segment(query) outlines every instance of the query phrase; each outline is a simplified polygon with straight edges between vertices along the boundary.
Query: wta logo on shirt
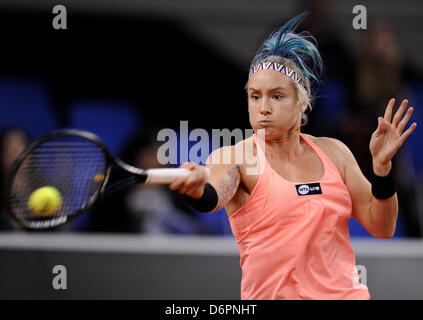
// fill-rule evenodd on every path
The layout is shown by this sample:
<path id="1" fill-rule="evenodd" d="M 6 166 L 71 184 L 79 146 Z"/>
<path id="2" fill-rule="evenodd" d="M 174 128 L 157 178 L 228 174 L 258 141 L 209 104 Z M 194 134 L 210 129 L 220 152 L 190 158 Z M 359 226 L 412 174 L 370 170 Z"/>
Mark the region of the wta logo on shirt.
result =
<path id="1" fill-rule="evenodd" d="M 297 194 L 300 196 L 308 195 L 313 194 L 322 194 L 322 190 L 320 184 L 321 183 L 308 183 L 310 184 L 306 184 L 296 185 Z"/>

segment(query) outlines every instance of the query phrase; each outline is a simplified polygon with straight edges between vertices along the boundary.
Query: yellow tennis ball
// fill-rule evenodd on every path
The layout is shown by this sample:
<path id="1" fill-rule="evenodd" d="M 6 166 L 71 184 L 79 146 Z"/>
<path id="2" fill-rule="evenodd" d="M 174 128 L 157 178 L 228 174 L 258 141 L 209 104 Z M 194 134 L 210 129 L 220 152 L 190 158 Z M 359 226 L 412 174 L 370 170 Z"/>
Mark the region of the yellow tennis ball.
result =
<path id="1" fill-rule="evenodd" d="M 57 211 L 61 207 L 62 203 L 62 198 L 60 192 L 54 187 L 50 186 L 46 186 L 38 189 L 33 192 L 30 196 L 28 202 L 28 206 L 31 211 L 35 214 L 41 216 L 46 216 L 51 214 Z"/>
<path id="2" fill-rule="evenodd" d="M 96 174 L 93 179 L 95 182 L 102 182 L 105 178 L 104 174 Z"/>

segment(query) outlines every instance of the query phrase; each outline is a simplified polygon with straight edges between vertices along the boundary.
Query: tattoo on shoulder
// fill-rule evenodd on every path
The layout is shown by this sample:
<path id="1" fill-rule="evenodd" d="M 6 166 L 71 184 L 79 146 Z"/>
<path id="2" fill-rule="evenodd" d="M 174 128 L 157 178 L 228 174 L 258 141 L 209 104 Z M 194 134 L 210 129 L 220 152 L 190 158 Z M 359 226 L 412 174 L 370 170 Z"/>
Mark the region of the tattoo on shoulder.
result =
<path id="1" fill-rule="evenodd" d="M 218 203 L 218 207 L 221 208 L 232 198 L 235 193 L 239 183 L 240 179 L 240 166 L 236 165 L 227 171 L 227 175 L 221 179 L 217 187 L 218 199 L 219 199 Z"/>

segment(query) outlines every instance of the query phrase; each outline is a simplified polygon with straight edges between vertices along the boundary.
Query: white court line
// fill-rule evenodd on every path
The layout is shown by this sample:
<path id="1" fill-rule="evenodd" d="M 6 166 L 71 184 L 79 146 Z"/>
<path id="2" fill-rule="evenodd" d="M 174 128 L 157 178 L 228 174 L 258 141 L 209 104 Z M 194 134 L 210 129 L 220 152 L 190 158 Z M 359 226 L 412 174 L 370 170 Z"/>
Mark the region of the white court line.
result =
<path id="1" fill-rule="evenodd" d="M 0 250 L 7 250 L 11 249 L 15 250 L 70 251 L 109 252 L 136 253 L 167 254 L 179 254 L 210 255 L 239 256 L 236 243 L 233 237 L 185 236 L 162 236 L 128 235 L 90 234 L 66 233 L 33 234 L 19 233 L 0 233 Z"/>
<path id="2" fill-rule="evenodd" d="M 100 234 L 64 233 L 49 233 L 31 234 L 20 232 L 0 233 L 0 250 L 63 251 L 108 252 L 163 254 L 190 255 L 202 255 L 239 256 L 237 245 L 232 236 L 217 237 L 211 236 L 165 236 Z M 352 239 L 352 246 L 357 258 L 385 257 L 394 258 L 423 258 L 423 241 L 416 240 Z"/>

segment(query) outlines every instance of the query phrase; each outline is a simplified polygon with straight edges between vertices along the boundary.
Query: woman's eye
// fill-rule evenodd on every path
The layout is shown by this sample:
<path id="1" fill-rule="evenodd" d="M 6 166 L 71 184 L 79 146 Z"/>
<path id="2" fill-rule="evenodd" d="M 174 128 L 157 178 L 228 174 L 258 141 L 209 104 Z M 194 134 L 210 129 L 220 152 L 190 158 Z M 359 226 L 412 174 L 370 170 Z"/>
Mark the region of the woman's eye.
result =
<path id="1" fill-rule="evenodd" d="M 280 100 L 282 97 L 282 95 L 281 94 L 278 94 L 274 95 L 274 97 L 276 100 Z"/>
<path id="2" fill-rule="evenodd" d="M 252 95 L 251 98 L 253 100 L 258 100 L 259 96 L 258 98 L 258 95 Z"/>

